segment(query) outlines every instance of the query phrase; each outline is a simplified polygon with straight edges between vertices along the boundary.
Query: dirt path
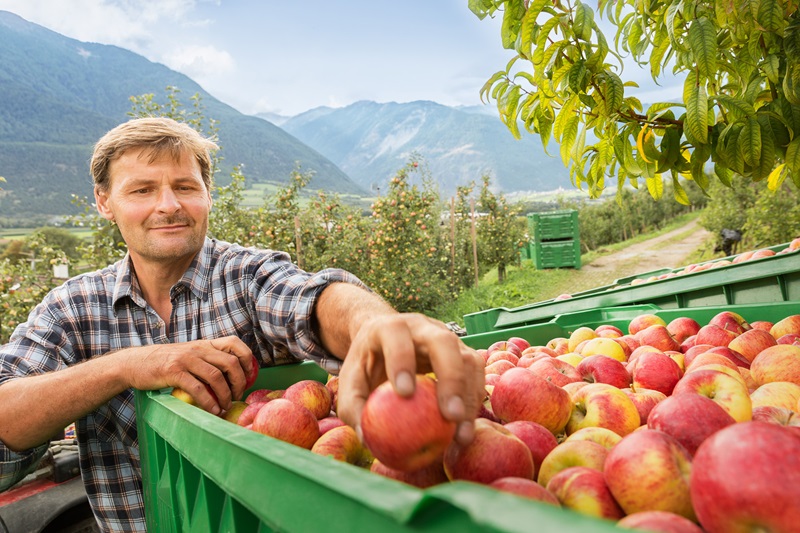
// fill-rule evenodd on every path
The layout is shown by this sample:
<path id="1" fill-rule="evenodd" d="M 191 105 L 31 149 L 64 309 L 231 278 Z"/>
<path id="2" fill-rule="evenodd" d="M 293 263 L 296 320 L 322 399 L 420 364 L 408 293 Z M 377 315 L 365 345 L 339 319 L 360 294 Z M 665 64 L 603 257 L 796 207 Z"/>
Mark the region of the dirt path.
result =
<path id="1" fill-rule="evenodd" d="M 573 293 L 611 283 L 617 279 L 664 268 L 677 268 L 687 264 L 687 258 L 712 236 L 708 231 L 699 226 L 697 218 L 684 226 L 649 240 L 634 244 L 620 251 L 600 257 L 585 265 L 570 278 L 570 287 L 562 287 L 561 292 Z"/>

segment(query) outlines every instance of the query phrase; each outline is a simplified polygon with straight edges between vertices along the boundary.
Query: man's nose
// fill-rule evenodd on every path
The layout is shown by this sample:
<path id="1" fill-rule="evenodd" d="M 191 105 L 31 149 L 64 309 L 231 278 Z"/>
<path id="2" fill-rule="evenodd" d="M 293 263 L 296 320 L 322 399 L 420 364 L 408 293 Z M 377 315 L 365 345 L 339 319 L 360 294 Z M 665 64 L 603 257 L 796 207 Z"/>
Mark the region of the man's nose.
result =
<path id="1" fill-rule="evenodd" d="M 180 209 L 181 206 L 173 190 L 167 187 L 160 190 L 157 203 L 157 209 L 162 212 L 172 213 Z"/>

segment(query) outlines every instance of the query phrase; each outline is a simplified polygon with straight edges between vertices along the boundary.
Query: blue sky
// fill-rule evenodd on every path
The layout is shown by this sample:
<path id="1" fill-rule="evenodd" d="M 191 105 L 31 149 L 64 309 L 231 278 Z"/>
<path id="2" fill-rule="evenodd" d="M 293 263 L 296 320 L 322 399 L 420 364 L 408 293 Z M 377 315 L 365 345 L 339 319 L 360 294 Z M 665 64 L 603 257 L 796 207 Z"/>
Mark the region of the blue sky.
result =
<path id="1" fill-rule="evenodd" d="M 499 20 L 480 20 L 468 10 L 468 0 L 307 0 L 301 1 L 245 0 L 0 0 L 0 9 L 13 12 L 30 21 L 79 40 L 121 46 L 192 77 L 212 95 L 245 113 L 270 112 L 291 116 L 318 106 L 341 107 L 359 100 L 406 102 L 425 99 L 452 106 L 480 104 L 479 91 L 486 79 L 505 66 L 512 54 L 500 45 Z M 644 72 L 634 75 L 643 88 L 638 95 L 645 103 L 680 95 L 679 82 L 669 79 L 658 89 Z M 635 74 L 628 66 L 625 74 Z"/>

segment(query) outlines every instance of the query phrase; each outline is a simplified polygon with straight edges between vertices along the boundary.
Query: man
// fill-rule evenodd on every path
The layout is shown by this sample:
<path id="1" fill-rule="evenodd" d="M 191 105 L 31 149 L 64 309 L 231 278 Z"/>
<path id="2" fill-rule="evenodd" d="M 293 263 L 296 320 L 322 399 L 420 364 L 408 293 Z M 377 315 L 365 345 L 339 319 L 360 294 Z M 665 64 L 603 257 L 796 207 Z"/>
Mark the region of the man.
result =
<path id="1" fill-rule="evenodd" d="M 265 366 L 309 359 L 340 375 L 339 416 L 358 429 L 361 410 L 370 391 L 388 378 L 401 395 L 413 393 L 415 372 L 436 371 L 442 415 L 458 423 L 457 440 L 469 443 L 483 387 L 482 360 L 442 324 L 420 315 L 399 314 L 347 272 L 331 269 L 312 274 L 299 270 L 284 253 L 244 248 L 207 238 L 212 168 L 209 152 L 217 147 L 188 126 L 162 117 L 131 120 L 110 131 L 96 144 L 91 164 L 98 213 L 117 225 L 129 249 L 126 258 L 104 269 L 75 277 L 50 293 L 0 350 L 0 465 L 0 479 L 11 484 L 43 452 L 45 443 L 72 421 L 76 421 L 81 471 L 92 509 L 103 531 L 137 531 L 145 528 L 132 389 L 152 390 L 173 386 L 186 390 L 202 408 L 217 414 L 242 395 L 253 352 Z"/>

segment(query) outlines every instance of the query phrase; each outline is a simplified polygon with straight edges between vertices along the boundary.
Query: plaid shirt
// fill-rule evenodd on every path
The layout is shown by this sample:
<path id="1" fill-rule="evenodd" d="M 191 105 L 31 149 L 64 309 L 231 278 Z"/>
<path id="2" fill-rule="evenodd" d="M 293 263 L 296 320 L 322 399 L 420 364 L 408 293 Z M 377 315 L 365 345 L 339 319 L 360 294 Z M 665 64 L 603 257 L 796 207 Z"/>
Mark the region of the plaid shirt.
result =
<path id="1" fill-rule="evenodd" d="M 51 292 L 31 313 L 27 321 L 16 329 L 9 344 L 0 347 L 0 384 L 18 377 L 59 370 L 111 351 L 136 346 L 184 342 L 236 335 L 248 345 L 264 366 L 277 365 L 311 359 L 330 372 L 337 372 L 341 362 L 325 352 L 312 330 L 311 319 L 316 297 L 331 282 L 347 282 L 362 285 L 358 279 L 343 270 L 329 269 L 311 274 L 298 269 L 284 253 L 251 249 L 206 238 L 203 249 L 183 276 L 170 290 L 173 309 L 169 330 L 156 312 L 144 300 L 128 257 L 105 269 L 73 278 Z M 76 422 L 81 472 L 92 509 L 103 531 L 145 531 L 145 524 L 133 390 L 127 390 Z M 45 450 L 45 446 L 20 454 L 15 454 L 0 444 L 0 488 L 20 479 Z"/>

